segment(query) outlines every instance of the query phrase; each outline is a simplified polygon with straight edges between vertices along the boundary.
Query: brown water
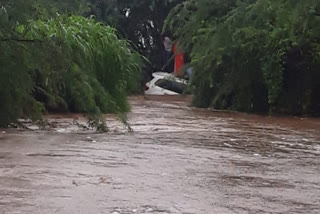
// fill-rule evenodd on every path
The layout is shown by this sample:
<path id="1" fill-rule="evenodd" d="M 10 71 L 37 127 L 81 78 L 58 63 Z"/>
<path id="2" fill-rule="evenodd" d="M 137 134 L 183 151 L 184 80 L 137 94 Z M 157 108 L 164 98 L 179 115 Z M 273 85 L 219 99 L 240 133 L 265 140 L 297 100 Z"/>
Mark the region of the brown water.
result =
<path id="1" fill-rule="evenodd" d="M 320 213 L 320 120 L 312 119 L 267 117 L 234 113 L 215 112 L 187 107 L 187 99 L 176 99 L 153 97 L 136 97 L 131 99 L 132 111 L 129 115 L 129 122 L 134 130 L 133 134 L 126 132 L 122 125 L 112 118 L 108 119 L 110 134 L 95 134 L 90 131 L 82 131 L 72 124 L 73 118 L 49 117 L 49 122 L 53 124 L 50 131 L 19 131 L 11 130 L 0 134 L 0 213 L 8 214 L 29 213 L 40 214 L 49 213 L 76 214 L 129 214 L 133 213 L 146 214 L 183 214 L 248 213 Z"/>

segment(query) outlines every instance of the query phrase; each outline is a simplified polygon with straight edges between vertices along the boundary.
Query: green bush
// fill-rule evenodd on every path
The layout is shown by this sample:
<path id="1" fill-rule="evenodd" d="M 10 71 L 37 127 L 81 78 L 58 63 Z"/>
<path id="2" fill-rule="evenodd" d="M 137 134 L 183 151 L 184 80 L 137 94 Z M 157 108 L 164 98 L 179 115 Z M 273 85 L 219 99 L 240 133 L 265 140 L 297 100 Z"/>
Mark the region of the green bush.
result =
<path id="1" fill-rule="evenodd" d="M 92 18 L 85 18 L 81 16 L 70 16 L 58 15 L 47 20 L 36 20 L 30 21 L 26 24 L 13 26 L 5 30 L 0 31 L 0 38 L 10 38 L 0 42 L 1 53 L 0 58 L 0 84 L 1 88 L 0 95 L 0 125 L 4 126 L 20 117 L 37 118 L 46 110 L 51 112 L 55 111 L 64 112 L 68 111 L 95 114 L 115 112 L 124 112 L 129 110 L 127 99 L 127 92 L 137 90 L 140 74 L 141 56 L 132 49 L 128 41 L 118 38 L 116 30 L 96 21 Z M 16 39 L 12 39 L 12 27 Z"/>

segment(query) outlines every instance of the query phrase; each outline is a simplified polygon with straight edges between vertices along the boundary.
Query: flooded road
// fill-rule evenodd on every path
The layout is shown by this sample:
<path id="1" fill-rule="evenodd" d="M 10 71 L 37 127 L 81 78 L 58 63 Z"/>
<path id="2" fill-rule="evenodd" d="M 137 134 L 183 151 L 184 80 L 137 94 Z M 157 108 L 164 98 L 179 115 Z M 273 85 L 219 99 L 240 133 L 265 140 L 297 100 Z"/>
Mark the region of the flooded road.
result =
<path id="1" fill-rule="evenodd" d="M 129 122 L 135 133 L 128 133 L 120 123 L 112 118 L 108 118 L 109 134 L 95 134 L 89 131 L 82 131 L 73 126 L 73 118 L 48 118 L 57 123 L 50 131 L 8 131 L 0 133 L 0 214 L 30 213 L 35 214 L 53 213 L 70 214 L 181 214 L 276 213 L 320 213 L 320 119 L 285 118 L 269 117 L 195 109 L 187 106 L 187 99 L 167 99 L 135 97 L 131 99 L 132 111 L 129 115 Z"/>

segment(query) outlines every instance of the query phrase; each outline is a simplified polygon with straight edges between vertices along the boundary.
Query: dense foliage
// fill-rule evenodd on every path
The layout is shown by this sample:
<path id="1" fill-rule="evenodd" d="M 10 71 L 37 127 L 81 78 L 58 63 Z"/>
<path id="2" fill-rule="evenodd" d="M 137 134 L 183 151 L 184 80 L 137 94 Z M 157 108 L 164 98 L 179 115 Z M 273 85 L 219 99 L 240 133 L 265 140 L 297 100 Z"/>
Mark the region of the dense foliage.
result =
<path id="1" fill-rule="evenodd" d="M 0 0 L 0 126 L 4 126 L 20 117 L 39 118 L 43 112 L 83 112 L 96 114 L 107 112 L 123 112 L 129 109 L 126 97 L 128 92 L 136 91 L 140 76 L 141 64 L 141 57 L 135 50 L 148 58 L 155 67 L 160 67 L 159 63 L 162 44 L 160 35 L 164 20 L 167 16 L 165 31 L 172 32 L 185 52 L 190 54 L 194 75 L 192 79 L 195 90 L 194 102 L 197 106 L 230 109 L 252 112 L 264 112 L 320 115 L 320 59 L 319 32 L 316 26 L 320 25 L 320 3 L 316 0 L 303 1 L 291 0 L 148 0 L 28 0 Z M 132 41 L 119 38 L 119 35 Z"/>
<path id="2" fill-rule="evenodd" d="M 20 117 L 39 118 L 44 111 L 64 112 L 69 111 L 97 114 L 111 112 L 123 112 L 128 110 L 127 93 L 136 89 L 140 75 L 141 59 L 140 55 L 134 51 L 128 41 L 118 38 L 116 30 L 96 21 L 92 18 L 86 18 L 81 16 L 57 15 L 52 15 L 40 3 L 34 4 L 30 1 L 26 3 L 19 0 L 14 3 L 10 2 L 0 9 L 0 103 L 0 126 L 4 126 Z M 23 14 L 23 18 L 14 12 L 23 6 L 24 12 L 30 11 L 31 15 Z"/>
<path id="3" fill-rule="evenodd" d="M 185 51 L 190 53 L 192 60 L 191 65 L 195 70 L 193 81 L 195 88 L 195 98 L 194 102 L 197 106 L 239 110 L 251 112 L 267 112 L 297 114 L 309 114 L 320 115 L 320 47 L 319 43 L 320 33 L 317 26 L 320 26 L 320 4 L 318 0 L 299 1 L 294 0 L 188 0 L 172 10 L 166 22 L 165 30 L 172 31 Z"/>
<path id="4" fill-rule="evenodd" d="M 133 42 L 140 53 L 149 59 L 153 66 L 157 67 L 161 67 L 159 54 L 160 55 L 162 48 L 161 33 L 164 21 L 170 11 L 177 3 L 182 2 L 182 0 L 89 0 L 85 2 L 89 12 L 85 14 L 95 15 L 98 20 L 113 26 L 121 33 L 121 35 Z"/>
<path id="5" fill-rule="evenodd" d="M 184 0 L 71 0 L 67 1 L 59 0 L 38 0 L 43 7 L 49 7 L 51 4 L 54 8 L 49 11 L 57 11 L 70 13 L 74 13 L 88 17 L 92 15 L 99 21 L 112 26 L 118 30 L 121 35 L 134 43 L 137 51 L 148 59 L 154 67 L 163 67 L 160 64 L 160 56 L 162 49 L 161 33 L 164 21 L 170 11 L 174 6 L 183 1 Z"/>

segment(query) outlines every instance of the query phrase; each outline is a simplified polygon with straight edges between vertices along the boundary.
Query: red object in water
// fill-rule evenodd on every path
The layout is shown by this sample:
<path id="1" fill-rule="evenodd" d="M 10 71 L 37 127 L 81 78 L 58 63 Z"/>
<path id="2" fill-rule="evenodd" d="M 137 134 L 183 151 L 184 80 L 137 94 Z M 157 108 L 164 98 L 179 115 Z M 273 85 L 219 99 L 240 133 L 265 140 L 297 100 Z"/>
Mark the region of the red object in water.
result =
<path id="1" fill-rule="evenodd" d="M 177 49 L 177 45 L 175 44 L 174 43 L 173 51 L 176 56 L 175 55 L 175 59 L 174 74 L 177 75 L 178 75 L 178 71 L 184 66 L 184 54 L 183 52 L 179 53 Z"/>

